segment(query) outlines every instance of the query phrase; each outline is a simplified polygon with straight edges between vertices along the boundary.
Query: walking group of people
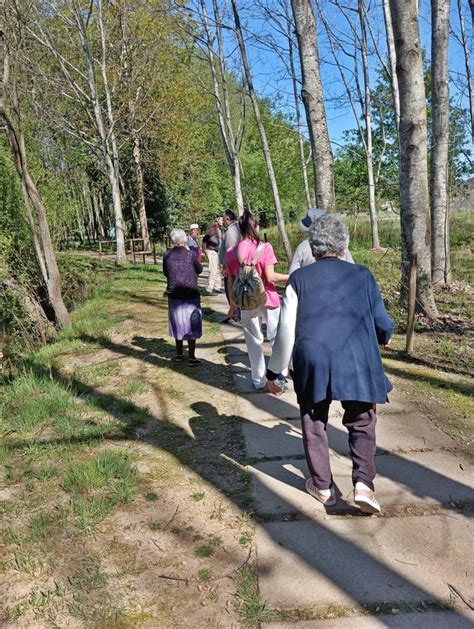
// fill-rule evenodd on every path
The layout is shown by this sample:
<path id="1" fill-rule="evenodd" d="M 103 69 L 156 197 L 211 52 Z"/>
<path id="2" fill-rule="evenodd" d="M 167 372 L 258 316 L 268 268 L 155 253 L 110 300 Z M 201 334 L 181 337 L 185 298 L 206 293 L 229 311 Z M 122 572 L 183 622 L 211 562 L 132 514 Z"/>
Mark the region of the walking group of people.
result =
<path id="1" fill-rule="evenodd" d="M 296 250 L 287 273 L 276 272 L 277 259 L 271 243 L 261 241 L 257 219 L 247 209 L 239 219 L 230 209 L 216 219 L 202 240 L 202 254 L 197 241 L 198 224 L 191 225 L 188 236 L 181 228 L 171 231 L 171 247 L 163 257 L 163 268 L 168 284 L 170 334 L 176 341 L 176 361 L 183 361 L 183 341 L 188 341 L 189 364 L 194 367 L 202 362 L 195 356 L 196 340 L 202 336 L 202 319 L 197 277 L 203 270 L 201 255 L 208 259 L 209 278 L 205 294 L 212 295 L 222 291 L 222 277 L 229 306 L 229 321 L 240 321 L 246 341 L 253 388 L 280 395 L 290 373 L 301 413 L 304 448 L 310 476 L 306 482 L 306 491 L 327 507 L 335 505 L 337 499 L 330 466 L 328 441 L 326 431 L 330 405 L 333 400 L 340 401 L 344 410 L 343 423 L 348 430 L 353 469 L 354 501 L 364 513 L 379 513 L 381 508 L 374 493 L 376 404 L 387 402 L 391 386 L 384 373 L 379 348 L 390 343 L 394 323 L 387 313 L 376 280 L 366 267 L 355 264 L 349 251 L 349 235 L 347 227 L 338 217 L 312 207 L 300 223 L 307 236 Z M 273 350 L 267 367 L 263 351 L 264 335 L 261 324 L 266 324 L 266 337 Z M 277 282 L 287 282 L 282 301 L 276 287 Z"/>

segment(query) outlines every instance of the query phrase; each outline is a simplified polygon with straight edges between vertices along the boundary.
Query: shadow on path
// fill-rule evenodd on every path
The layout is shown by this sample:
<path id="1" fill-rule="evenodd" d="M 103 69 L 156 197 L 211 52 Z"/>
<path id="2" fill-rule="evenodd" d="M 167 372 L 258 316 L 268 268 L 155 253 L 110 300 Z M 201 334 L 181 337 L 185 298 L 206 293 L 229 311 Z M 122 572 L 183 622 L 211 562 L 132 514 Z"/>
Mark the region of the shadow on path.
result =
<path id="1" fill-rule="evenodd" d="M 300 564 L 305 564 L 312 571 L 317 571 L 352 599 L 362 604 L 388 600 L 387 590 L 393 603 L 411 601 L 418 603 L 425 601 L 441 605 L 445 604 L 429 588 L 419 587 L 413 579 L 392 568 L 334 530 L 333 521 L 313 519 L 304 525 L 311 525 L 311 539 L 318 542 L 317 547 L 309 552 L 304 536 L 294 539 L 281 539 L 277 523 L 265 525 L 267 534 L 284 547 L 281 552 L 294 554 Z M 235 457 L 236 449 L 234 440 L 239 438 L 240 427 L 250 420 L 240 416 L 219 414 L 214 405 L 204 402 L 196 402 L 191 407 L 196 414 L 189 422 L 193 437 L 185 430 L 167 420 L 167 413 L 162 417 L 149 416 L 146 429 L 141 436 L 143 440 L 172 454 L 186 466 L 217 487 L 242 508 L 249 509 L 249 496 L 241 494 L 241 476 L 243 469 Z M 161 339 L 134 337 L 130 346 L 116 343 L 103 339 L 98 341 L 110 351 L 183 373 L 193 380 L 213 386 L 222 386 L 222 380 L 212 383 L 212 374 L 224 367 L 205 360 L 200 370 L 173 363 L 174 347 Z M 89 403 L 107 411 L 126 426 L 127 420 L 122 410 L 124 400 L 115 394 L 106 394 L 74 378 L 65 377 L 53 369 L 48 375 L 71 389 L 79 396 L 87 396 Z M 413 462 L 409 468 L 405 459 L 397 457 L 398 464 L 392 472 L 394 481 L 407 484 L 417 496 L 429 491 L 429 487 L 413 487 L 412 474 L 420 466 Z M 294 415 L 295 407 L 278 398 L 277 413 L 282 417 Z M 451 483 L 455 488 L 458 484 L 424 467 L 424 473 L 431 476 L 431 480 Z M 251 398 L 257 408 L 264 407 L 265 394 L 257 394 Z M 277 560 L 271 565 L 262 566 L 263 571 L 280 570 Z M 385 525 L 382 518 L 365 520 L 373 528 L 373 521 L 380 527 Z M 139 415 L 147 410 L 129 402 L 130 408 Z M 97 344 L 98 338 L 82 336 L 81 341 Z M 338 436 L 345 433 L 332 427 L 330 432 Z M 164 392 L 155 386 L 156 395 L 164 398 Z M 134 434 L 136 426 L 132 425 L 128 428 L 130 436 Z M 457 619 L 464 621 L 462 615 L 454 613 Z M 374 592 L 380 592 L 382 598 L 378 599 Z M 446 589 L 446 600 L 450 593 Z M 20 447 L 19 443 L 10 447 Z"/>

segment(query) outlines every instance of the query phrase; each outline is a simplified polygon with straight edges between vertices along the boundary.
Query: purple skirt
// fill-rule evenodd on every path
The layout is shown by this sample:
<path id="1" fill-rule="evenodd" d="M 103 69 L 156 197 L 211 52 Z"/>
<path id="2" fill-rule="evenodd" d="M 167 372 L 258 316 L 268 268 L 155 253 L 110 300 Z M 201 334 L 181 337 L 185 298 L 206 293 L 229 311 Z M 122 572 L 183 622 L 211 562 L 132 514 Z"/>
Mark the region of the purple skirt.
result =
<path id="1" fill-rule="evenodd" d="M 177 340 L 194 340 L 202 337 L 202 315 L 199 298 L 195 299 L 176 299 L 168 298 L 169 328 L 169 335 Z"/>

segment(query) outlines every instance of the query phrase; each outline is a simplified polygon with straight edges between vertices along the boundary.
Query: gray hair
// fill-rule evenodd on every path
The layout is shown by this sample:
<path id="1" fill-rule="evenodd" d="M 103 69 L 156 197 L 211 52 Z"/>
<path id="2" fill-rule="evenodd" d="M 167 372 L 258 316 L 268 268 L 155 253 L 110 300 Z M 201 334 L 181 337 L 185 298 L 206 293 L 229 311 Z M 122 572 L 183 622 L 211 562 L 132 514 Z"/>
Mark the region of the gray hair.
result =
<path id="1" fill-rule="evenodd" d="M 342 256 L 347 248 L 349 243 L 349 234 L 347 226 L 336 216 L 331 214 L 325 214 L 314 221 L 309 228 L 309 242 L 314 258 L 319 259 L 329 254 L 338 256 Z"/>
<path id="2" fill-rule="evenodd" d="M 171 231 L 170 235 L 171 247 L 186 246 L 187 244 L 187 235 L 183 229 L 176 228 Z"/>

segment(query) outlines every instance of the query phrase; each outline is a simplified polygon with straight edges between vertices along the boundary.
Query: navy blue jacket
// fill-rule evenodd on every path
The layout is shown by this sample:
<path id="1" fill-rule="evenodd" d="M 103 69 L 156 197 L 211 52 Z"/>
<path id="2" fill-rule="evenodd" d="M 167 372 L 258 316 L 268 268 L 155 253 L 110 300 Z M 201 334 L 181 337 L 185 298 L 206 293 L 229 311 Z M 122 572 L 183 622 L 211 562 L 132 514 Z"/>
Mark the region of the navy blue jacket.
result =
<path id="1" fill-rule="evenodd" d="M 300 405 L 310 405 L 325 399 L 364 401 L 374 403 L 383 403 L 387 401 L 387 394 L 392 388 L 384 373 L 379 348 L 390 339 L 395 324 L 387 313 L 376 280 L 366 267 L 333 258 L 324 258 L 309 266 L 295 271 L 290 277 L 288 282 L 296 293 L 298 300 L 293 356 L 294 386 Z"/>

